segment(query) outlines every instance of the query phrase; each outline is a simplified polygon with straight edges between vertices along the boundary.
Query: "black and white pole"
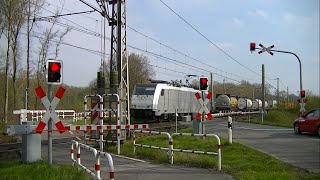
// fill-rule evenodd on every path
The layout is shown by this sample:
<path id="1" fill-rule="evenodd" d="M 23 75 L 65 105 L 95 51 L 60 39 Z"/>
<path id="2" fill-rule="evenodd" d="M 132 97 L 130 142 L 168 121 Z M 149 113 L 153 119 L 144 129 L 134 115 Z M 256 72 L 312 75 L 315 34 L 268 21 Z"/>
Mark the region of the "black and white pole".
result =
<path id="1" fill-rule="evenodd" d="M 229 144 L 232 144 L 232 117 L 230 116 L 228 116 L 228 134 Z"/>

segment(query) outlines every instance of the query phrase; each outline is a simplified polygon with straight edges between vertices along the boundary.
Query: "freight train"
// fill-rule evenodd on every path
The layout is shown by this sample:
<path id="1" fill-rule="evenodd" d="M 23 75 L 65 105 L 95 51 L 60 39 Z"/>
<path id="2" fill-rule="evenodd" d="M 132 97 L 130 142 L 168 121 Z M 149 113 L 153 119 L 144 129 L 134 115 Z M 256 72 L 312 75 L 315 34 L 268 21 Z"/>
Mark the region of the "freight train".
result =
<path id="1" fill-rule="evenodd" d="M 172 84 L 168 82 L 164 81 L 153 81 L 153 83 L 147 84 L 137 84 L 134 89 L 132 95 L 130 108 L 131 116 L 137 119 L 142 119 L 140 118 L 148 119 L 148 121 L 157 121 L 173 119 L 177 116 L 180 118 L 183 116 L 188 115 L 194 116 L 198 112 L 200 108 L 200 104 L 195 98 L 195 93 L 201 93 L 200 91 L 189 87 L 180 86 L 176 84 Z M 251 111 L 260 110 L 262 107 L 262 101 L 258 99 L 253 100 L 243 97 L 238 98 L 238 97 L 225 94 L 217 94 L 217 95 L 211 108 L 210 107 L 210 103 L 208 103 L 208 110 L 212 109 L 216 112 L 225 111 Z M 276 101 L 265 102 L 267 108 L 271 108 L 276 106 Z M 206 96 L 207 93 L 203 95 Z"/>

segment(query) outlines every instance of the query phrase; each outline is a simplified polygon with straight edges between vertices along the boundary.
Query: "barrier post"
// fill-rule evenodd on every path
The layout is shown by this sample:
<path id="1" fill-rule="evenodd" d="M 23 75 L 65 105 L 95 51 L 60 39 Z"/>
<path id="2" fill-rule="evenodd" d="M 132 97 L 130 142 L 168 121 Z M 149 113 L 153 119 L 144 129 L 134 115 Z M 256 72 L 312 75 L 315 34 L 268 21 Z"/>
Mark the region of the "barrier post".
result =
<path id="1" fill-rule="evenodd" d="M 169 142 L 169 148 L 168 152 L 169 162 L 171 164 L 173 164 L 174 159 L 172 158 L 174 157 L 173 154 L 173 140 L 171 136 L 169 138 L 168 144 Z"/>
<path id="2" fill-rule="evenodd" d="M 221 145 L 219 137 L 217 135 L 218 139 L 217 137 L 218 142 L 218 146 L 217 144 L 218 150 L 218 170 L 221 171 Z"/>
<path id="3" fill-rule="evenodd" d="M 136 143 L 135 138 L 135 134 L 133 132 L 133 152 L 135 156 L 136 151 L 136 147 L 135 144 L 136 144 L 135 141 Z"/>
<path id="4" fill-rule="evenodd" d="M 101 174 L 100 171 L 100 153 L 99 155 L 96 149 L 93 149 L 93 151 L 95 158 L 96 162 L 95 165 L 95 169 L 96 173 L 95 171 L 96 179 L 101 179 L 100 174 Z"/>
<path id="5" fill-rule="evenodd" d="M 81 164 L 80 153 L 80 146 L 78 142 L 75 142 L 77 151 L 77 164 L 80 165 Z"/>
<path id="6" fill-rule="evenodd" d="M 228 116 L 228 134 L 229 144 L 232 144 L 232 117 L 230 116 Z"/>

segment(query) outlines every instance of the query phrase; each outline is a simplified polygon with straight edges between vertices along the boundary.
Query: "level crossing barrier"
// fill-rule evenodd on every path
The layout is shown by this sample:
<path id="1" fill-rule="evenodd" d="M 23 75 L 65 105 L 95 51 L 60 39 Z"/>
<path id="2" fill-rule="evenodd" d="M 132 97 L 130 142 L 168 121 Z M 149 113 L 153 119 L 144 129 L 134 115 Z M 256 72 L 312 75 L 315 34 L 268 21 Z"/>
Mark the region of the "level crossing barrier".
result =
<path id="1" fill-rule="evenodd" d="M 95 109 L 88 109 L 88 98 L 99 98 L 99 107 L 98 111 L 100 123 L 101 127 L 103 124 L 103 107 L 104 103 L 103 101 L 103 97 L 98 94 L 93 94 L 95 95 L 86 95 L 84 98 L 84 112 L 93 112 L 97 110 Z M 101 152 L 103 149 L 103 129 L 100 129 L 99 132 L 100 141 L 99 142 Z M 86 122 L 87 116 L 84 116 L 85 124 L 87 124 Z M 85 139 L 87 136 L 87 132 L 85 129 Z"/>
<path id="2" fill-rule="evenodd" d="M 42 119 L 46 111 L 47 110 L 29 110 L 28 114 L 31 115 L 31 121 L 38 121 Z M 55 111 L 59 117 L 62 117 L 60 118 L 65 119 L 65 117 L 72 117 L 74 120 L 75 115 L 75 111 L 73 110 L 55 110 Z"/>
<path id="3" fill-rule="evenodd" d="M 100 156 L 102 155 L 106 157 L 107 157 L 108 161 L 109 169 L 109 178 L 110 180 L 114 180 L 114 171 L 113 160 L 110 154 L 97 150 L 96 149 L 89 146 L 81 143 L 74 140 L 72 140 L 71 143 L 71 147 L 70 154 L 73 165 L 75 164 L 86 171 L 86 172 L 90 174 L 90 176 L 94 178 L 94 179 L 101 180 L 101 175 L 100 160 Z M 81 147 L 88 150 L 92 151 L 95 159 L 95 168 L 94 172 L 92 171 L 88 168 L 84 166 L 81 162 L 81 151 L 80 149 Z M 75 153 L 77 153 L 76 155 L 76 159 L 74 156 Z M 74 147 L 76 150 L 76 152 L 74 152 Z"/>

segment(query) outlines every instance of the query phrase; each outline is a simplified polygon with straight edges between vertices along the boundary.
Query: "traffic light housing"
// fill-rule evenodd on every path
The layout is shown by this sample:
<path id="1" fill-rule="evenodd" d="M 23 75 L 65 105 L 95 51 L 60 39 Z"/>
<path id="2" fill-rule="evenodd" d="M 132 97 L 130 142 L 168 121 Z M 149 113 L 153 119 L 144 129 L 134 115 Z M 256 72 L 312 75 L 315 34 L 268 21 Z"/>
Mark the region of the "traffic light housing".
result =
<path id="1" fill-rule="evenodd" d="M 305 90 L 301 90 L 300 93 L 301 98 L 305 98 Z"/>
<path id="2" fill-rule="evenodd" d="M 199 78 L 200 80 L 199 90 L 207 90 L 208 86 L 208 77 L 201 77 Z"/>
<path id="3" fill-rule="evenodd" d="M 250 51 L 255 51 L 256 47 L 256 44 L 254 43 L 250 43 Z"/>
<path id="4" fill-rule="evenodd" d="M 47 84 L 62 84 L 62 61 L 56 60 L 48 60 L 47 63 Z"/>

